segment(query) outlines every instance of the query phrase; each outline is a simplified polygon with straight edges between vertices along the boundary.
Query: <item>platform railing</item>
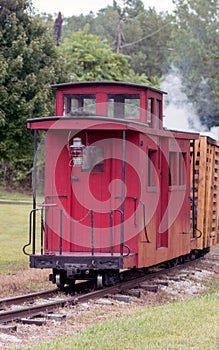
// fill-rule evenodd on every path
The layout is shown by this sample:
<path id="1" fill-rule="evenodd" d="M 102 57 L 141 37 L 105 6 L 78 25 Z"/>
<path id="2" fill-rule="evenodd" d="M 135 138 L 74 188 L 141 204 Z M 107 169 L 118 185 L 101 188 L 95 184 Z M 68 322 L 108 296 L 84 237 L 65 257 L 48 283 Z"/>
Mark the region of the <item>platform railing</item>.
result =
<path id="1" fill-rule="evenodd" d="M 59 233 L 59 254 L 62 255 L 63 253 L 63 208 L 58 208 L 56 204 L 48 204 L 42 203 L 36 208 L 31 210 L 29 217 L 29 239 L 27 244 L 23 248 L 24 254 L 29 255 L 35 255 L 37 250 L 37 246 L 39 246 L 40 254 L 43 255 L 44 253 L 49 251 L 49 229 L 50 225 L 49 220 L 49 210 L 56 210 L 59 214 Z M 109 213 L 109 235 L 110 253 L 112 257 L 115 254 L 114 249 L 113 232 L 114 224 L 114 213 L 120 213 L 120 243 L 120 256 L 126 256 L 130 254 L 130 249 L 125 243 L 123 239 L 123 230 L 122 223 L 124 216 L 123 210 L 118 209 L 111 209 Z M 94 256 L 95 254 L 95 212 L 91 209 L 88 214 L 90 217 L 91 243 L 91 255 Z M 32 245 L 31 253 L 27 253 L 27 248 Z M 124 248 L 126 248 L 128 252 L 124 255 Z M 36 215 L 39 213 L 40 217 Z M 40 231 L 38 236 L 37 232 Z M 88 216 L 86 214 L 85 218 Z M 40 230 L 38 228 L 40 225 Z"/>
<path id="2" fill-rule="evenodd" d="M 35 254 L 36 252 L 36 214 L 37 212 L 43 210 L 40 208 L 36 208 L 32 210 L 31 211 L 29 215 L 29 239 L 27 244 L 23 246 L 23 251 L 25 255 L 30 255 L 30 253 L 27 253 L 26 248 L 32 245 L 32 254 Z M 41 248 L 41 252 L 42 254 L 43 245 L 42 238 L 41 239 L 41 245 L 40 243 Z M 42 235 L 40 236 L 42 237 Z"/>
<path id="3" fill-rule="evenodd" d="M 38 236 L 37 235 L 37 223 L 39 220 L 40 226 L 40 238 L 39 242 L 40 250 L 41 255 L 43 255 L 44 249 L 44 233 L 45 235 L 45 239 L 46 245 L 45 249 L 48 250 L 48 209 L 52 207 L 56 207 L 58 205 L 54 204 L 46 204 L 42 203 L 44 204 L 40 204 L 40 206 L 36 208 L 31 210 L 29 216 L 29 239 L 27 244 L 23 246 L 23 251 L 25 255 L 36 254 L 36 248 Z M 27 253 L 26 248 L 32 245 L 32 249 L 31 253 Z M 39 218 L 35 215 L 40 212 L 40 218 Z M 45 216 L 45 220 L 44 222 L 44 218 Z"/>

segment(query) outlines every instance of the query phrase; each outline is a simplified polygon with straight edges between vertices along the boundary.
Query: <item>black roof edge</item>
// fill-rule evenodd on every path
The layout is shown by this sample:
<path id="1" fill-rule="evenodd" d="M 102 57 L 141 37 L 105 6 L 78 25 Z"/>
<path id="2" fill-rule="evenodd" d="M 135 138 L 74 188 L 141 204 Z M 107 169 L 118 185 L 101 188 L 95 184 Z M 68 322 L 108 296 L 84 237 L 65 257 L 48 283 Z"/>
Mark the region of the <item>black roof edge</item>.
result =
<path id="1" fill-rule="evenodd" d="M 105 117 L 97 115 L 93 116 L 94 115 L 90 116 L 51 116 L 35 118 L 30 118 L 25 122 L 30 123 L 43 121 L 58 120 L 72 120 L 97 119 L 101 121 L 110 122 L 114 122 L 126 124 L 132 124 L 148 127 L 148 123 L 144 123 L 130 119 L 124 119 L 109 117 Z"/>
<path id="2" fill-rule="evenodd" d="M 141 88 L 150 89 L 157 92 L 164 94 L 167 94 L 167 92 L 161 90 L 147 85 L 120 81 L 79 81 L 75 82 L 65 82 L 67 83 L 54 84 L 50 86 L 52 89 L 56 89 L 60 87 L 65 87 L 69 86 L 82 85 L 102 84 L 111 85 L 123 85 L 137 87 Z"/>

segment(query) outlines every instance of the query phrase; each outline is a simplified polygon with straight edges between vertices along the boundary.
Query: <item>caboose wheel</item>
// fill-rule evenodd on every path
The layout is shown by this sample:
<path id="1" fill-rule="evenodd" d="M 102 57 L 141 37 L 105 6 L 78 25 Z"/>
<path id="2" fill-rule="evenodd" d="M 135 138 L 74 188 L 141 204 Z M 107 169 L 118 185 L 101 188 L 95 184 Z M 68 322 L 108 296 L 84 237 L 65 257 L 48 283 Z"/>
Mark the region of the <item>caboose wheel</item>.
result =
<path id="1" fill-rule="evenodd" d="M 99 289 L 103 288 L 103 278 L 102 274 L 98 274 L 97 277 L 96 281 L 97 289 Z"/>
<path id="2" fill-rule="evenodd" d="M 55 278 L 56 284 L 58 288 L 63 289 L 64 288 L 64 284 L 65 284 L 62 277 L 60 273 L 59 273 L 57 274 L 56 274 Z"/>

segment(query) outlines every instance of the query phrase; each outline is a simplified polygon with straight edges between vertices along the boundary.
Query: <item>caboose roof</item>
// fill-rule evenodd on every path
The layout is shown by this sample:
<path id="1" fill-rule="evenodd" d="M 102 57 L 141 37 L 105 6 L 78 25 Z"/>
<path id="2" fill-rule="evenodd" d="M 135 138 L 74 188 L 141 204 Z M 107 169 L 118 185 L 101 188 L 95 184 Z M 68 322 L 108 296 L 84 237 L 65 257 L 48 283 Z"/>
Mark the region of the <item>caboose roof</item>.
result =
<path id="1" fill-rule="evenodd" d="M 198 139 L 199 133 L 182 131 L 163 129 L 162 130 L 158 129 L 149 128 L 145 123 L 138 122 L 131 120 L 127 120 L 115 118 L 107 118 L 100 116 L 78 116 L 74 117 L 56 116 L 49 116 L 51 117 L 27 119 L 27 126 L 29 129 L 48 130 L 48 129 L 55 130 L 80 130 L 78 129 L 87 130 L 106 130 L 110 131 L 121 130 L 128 130 L 140 133 L 154 135 L 164 137 L 188 139 Z"/>
<path id="2" fill-rule="evenodd" d="M 163 94 L 167 94 L 167 92 L 142 84 L 131 83 L 127 82 L 117 81 L 82 81 L 78 82 L 70 82 L 58 84 L 51 85 L 51 88 L 56 89 L 62 88 L 65 87 L 73 87 L 80 86 L 85 85 L 83 86 L 89 85 L 89 86 L 101 84 L 101 85 L 116 86 L 125 86 L 139 88 L 145 90 L 149 89 Z"/>

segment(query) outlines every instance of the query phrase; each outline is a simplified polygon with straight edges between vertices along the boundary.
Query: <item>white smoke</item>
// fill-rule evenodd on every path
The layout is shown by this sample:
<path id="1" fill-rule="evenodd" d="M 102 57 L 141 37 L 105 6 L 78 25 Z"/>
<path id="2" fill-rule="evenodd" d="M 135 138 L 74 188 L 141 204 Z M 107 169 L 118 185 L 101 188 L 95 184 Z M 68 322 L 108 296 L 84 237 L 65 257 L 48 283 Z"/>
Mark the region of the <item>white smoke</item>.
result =
<path id="1" fill-rule="evenodd" d="M 167 75 L 161 85 L 161 89 L 169 94 L 164 96 L 164 126 L 172 130 L 188 131 L 193 132 L 198 132 L 205 135 L 209 136 L 215 139 L 219 140 L 219 127 L 213 127 L 210 132 L 201 124 L 194 108 L 192 104 L 187 97 L 183 91 L 182 80 L 180 74 L 176 68 L 172 68 L 171 72 Z"/>
<path id="2" fill-rule="evenodd" d="M 214 139 L 218 141 L 219 141 L 219 127 L 212 127 L 210 131 L 203 132 L 200 134 L 204 135 L 209 136 Z"/>
<path id="3" fill-rule="evenodd" d="M 165 78 L 161 85 L 161 89 L 169 93 L 164 98 L 164 116 L 165 114 L 164 122 L 164 126 L 170 129 L 175 129 L 185 131 L 194 131 L 199 132 L 203 129 L 201 125 L 194 109 L 192 105 L 185 94 L 182 90 L 182 81 L 180 75 L 174 67 L 171 72 Z"/>

